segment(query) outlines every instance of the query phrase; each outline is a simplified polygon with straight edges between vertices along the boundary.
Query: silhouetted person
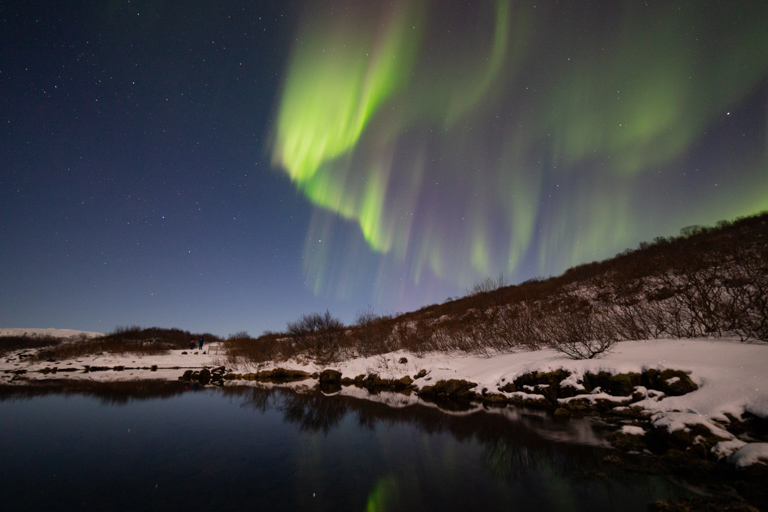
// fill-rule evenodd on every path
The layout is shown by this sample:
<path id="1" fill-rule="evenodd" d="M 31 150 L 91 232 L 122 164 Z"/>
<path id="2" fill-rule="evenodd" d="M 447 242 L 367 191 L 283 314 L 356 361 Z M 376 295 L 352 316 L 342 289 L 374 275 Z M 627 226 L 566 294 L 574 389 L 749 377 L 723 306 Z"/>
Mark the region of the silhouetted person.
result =
<path id="1" fill-rule="evenodd" d="M 201 337 L 199 339 L 199 349 L 201 350 L 203 349 L 204 339 L 205 338 Z"/>

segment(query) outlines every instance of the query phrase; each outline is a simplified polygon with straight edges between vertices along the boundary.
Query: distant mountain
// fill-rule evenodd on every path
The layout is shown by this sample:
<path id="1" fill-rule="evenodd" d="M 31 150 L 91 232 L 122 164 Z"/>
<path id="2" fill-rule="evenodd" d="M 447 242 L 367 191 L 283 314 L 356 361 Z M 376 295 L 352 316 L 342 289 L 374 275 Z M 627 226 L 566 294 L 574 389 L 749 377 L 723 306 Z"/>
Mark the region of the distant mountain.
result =
<path id="1" fill-rule="evenodd" d="M 0 328 L 0 337 L 22 336 L 31 337 L 75 338 L 83 337 L 87 338 L 91 338 L 103 336 L 103 333 L 66 329 L 44 328 Z"/>

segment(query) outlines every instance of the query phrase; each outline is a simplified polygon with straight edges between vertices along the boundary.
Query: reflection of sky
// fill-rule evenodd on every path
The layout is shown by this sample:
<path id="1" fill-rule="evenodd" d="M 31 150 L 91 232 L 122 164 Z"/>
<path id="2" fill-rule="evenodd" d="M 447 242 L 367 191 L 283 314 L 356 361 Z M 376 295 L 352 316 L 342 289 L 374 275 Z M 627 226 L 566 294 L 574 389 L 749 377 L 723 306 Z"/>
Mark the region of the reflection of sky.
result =
<path id="1" fill-rule="evenodd" d="M 517 0 L 471 2 L 414 0 L 249 2 L 192 0 L 184 7 L 161 1 L 67 3 L 47 1 L 4 7 L 0 91 L 0 326 L 70 328 L 106 332 L 118 325 L 163 326 L 224 335 L 239 331 L 281 330 L 299 315 L 328 309 L 348 323 L 369 304 L 377 314 L 407 311 L 457 295 L 485 277 L 504 273 L 512 283 L 563 272 L 569 265 L 606 257 L 691 224 L 707 224 L 768 208 L 766 123 L 768 3 L 761 1 L 571 2 L 565 5 Z"/>
<path id="2" fill-rule="evenodd" d="M 58 510 L 103 510 L 118 502 L 123 509 L 172 510 L 213 506 L 234 511 L 246 505 L 273 510 L 430 510 L 507 509 L 512 503 L 540 510 L 606 510 L 621 505 L 623 510 L 645 510 L 645 504 L 670 492 L 656 480 L 632 475 L 627 485 L 618 480 L 599 479 L 599 484 L 583 477 L 583 469 L 597 466 L 605 451 L 542 441 L 534 432 L 496 415 L 448 416 L 432 408 L 391 409 L 379 404 L 333 397 L 268 399 L 266 392 L 208 390 L 160 400 L 135 400 L 123 406 L 105 405 L 92 398 L 53 396 L 0 403 L 0 479 L 3 483 L 4 503 L 12 508 Z"/>

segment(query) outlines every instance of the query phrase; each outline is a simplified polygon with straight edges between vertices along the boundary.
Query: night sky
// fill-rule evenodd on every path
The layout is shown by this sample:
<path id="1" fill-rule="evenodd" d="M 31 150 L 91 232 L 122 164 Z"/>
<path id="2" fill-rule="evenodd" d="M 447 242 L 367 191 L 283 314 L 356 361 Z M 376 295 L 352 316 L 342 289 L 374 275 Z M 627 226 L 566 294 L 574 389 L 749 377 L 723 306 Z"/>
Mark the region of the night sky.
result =
<path id="1" fill-rule="evenodd" d="M 768 1 L 729 1 L 359 1 L 149 1 L 3 2 L 0 8 L 0 327 L 57 327 L 107 332 L 124 325 L 175 327 L 220 335 L 280 329 L 303 313 L 330 311 L 349 324 L 362 309 L 388 315 L 456 297 L 484 278 L 504 274 L 510 283 L 559 274 L 572 265 L 602 259 L 692 224 L 709 224 L 768 209 Z"/>

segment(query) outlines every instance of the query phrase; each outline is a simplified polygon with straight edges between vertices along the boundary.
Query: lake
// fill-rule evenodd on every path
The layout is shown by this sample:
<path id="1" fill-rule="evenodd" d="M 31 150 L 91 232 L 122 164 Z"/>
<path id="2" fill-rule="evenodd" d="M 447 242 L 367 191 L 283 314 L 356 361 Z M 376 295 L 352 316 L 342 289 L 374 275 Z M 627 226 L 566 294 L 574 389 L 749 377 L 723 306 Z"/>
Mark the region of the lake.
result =
<path id="1" fill-rule="evenodd" d="M 49 387 L 5 393 L 0 399 L 0 495 L 4 510 L 152 511 L 187 510 L 308 510 L 329 511 L 464 510 L 645 511 L 654 500 L 690 495 L 686 490 L 666 478 L 622 471 L 603 460 L 611 449 L 564 441 L 599 443 L 601 436 L 589 419 L 557 423 L 540 413 L 515 410 L 445 412 L 425 403 L 398 408 L 359 398 L 325 395 L 316 390 L 298 393 L 282 388 L 238 387 L 185 389 L 182 384 L 158 382 L 136 390 L 126 384 L 96 389 Z"/>

